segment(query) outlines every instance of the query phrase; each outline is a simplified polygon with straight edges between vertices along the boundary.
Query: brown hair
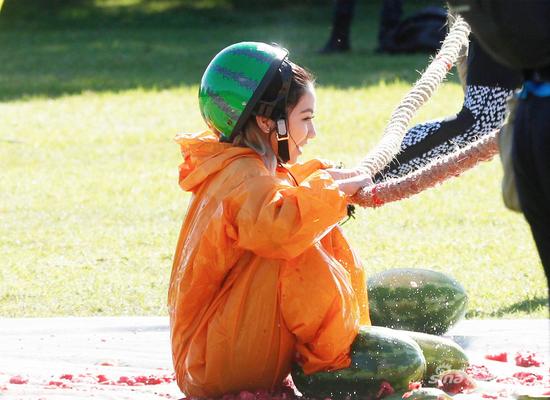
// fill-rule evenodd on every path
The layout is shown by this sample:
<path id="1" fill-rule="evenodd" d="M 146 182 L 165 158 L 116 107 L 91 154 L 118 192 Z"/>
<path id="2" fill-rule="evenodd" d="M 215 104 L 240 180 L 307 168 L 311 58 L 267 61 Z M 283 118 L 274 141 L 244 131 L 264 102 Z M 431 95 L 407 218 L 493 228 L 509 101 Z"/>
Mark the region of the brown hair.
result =
<path id="1" fill-rule="evenodd" d="M 292 74 L 292 79 L 287 99 L 287 108 L 292 109 L 298 102 L 309 86 L 314 84 L 315 79 L 311 72 L 304 68 L 288 60 L 286 62 L 291 66 Z M 275 99 L 281 89 L 282 81 L 280 74 L 276 74 L 271 82 L 266 89 L 261 99 L 265 101 L 271 101 Z"/>

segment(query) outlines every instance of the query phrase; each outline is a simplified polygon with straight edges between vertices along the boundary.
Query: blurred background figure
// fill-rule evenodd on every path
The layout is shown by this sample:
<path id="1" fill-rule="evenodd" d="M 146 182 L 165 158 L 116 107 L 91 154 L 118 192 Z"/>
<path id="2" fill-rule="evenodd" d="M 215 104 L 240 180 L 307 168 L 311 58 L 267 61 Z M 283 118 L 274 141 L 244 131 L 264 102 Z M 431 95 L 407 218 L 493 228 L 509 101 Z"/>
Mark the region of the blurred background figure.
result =
<path id="1" fill-rule="evenodd" d="M 335 0 L 331 34 L 327 42 L 320 52 L 325 54 L 332 53 L 345 52 L 350 50 L 350 29 L 355 9 L 356 0 Z"/>
<path id="2" fill-rule="evenodd" d="M 377 52 L 388 53 L 431 52 L 437 51 L 446 34 L 446 11 L 443 7 L 437 6 L 425 7 L 412 15 L 402 20 L 402 0 L 383 0 L 379 20 Z M 325 45 L 320 49 L 320 53 L 325 54 L 346 52 L 351 50 L 350 31 L 351 25 L 354 15 L 356 4 L 356 0 L 335 0 L 331 34 Z"/>

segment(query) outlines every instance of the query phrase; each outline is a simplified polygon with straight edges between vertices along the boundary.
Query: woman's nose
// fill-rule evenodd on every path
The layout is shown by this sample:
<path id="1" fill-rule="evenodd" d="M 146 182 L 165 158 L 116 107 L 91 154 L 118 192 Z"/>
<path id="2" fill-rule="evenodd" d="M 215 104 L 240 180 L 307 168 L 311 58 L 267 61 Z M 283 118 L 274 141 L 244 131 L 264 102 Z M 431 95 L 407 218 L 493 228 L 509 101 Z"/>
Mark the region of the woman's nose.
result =
<path id="1" fill-rule="evenodd" d="M 315 127 L 313 124 L 311 124 L 308 130 L 308 138 L 315 138 L 317 135 Z"/>

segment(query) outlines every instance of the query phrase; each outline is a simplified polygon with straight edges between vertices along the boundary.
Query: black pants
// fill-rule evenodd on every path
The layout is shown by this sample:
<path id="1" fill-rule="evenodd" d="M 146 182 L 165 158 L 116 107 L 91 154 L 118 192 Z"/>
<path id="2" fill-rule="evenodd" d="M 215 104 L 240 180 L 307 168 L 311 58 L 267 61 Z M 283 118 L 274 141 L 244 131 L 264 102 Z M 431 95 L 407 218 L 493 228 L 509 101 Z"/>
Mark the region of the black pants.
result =
<path id="1" fill-rule="evenodd" d="M 350 27 L 355 11 L 356 0 L 335 0 L 334 4 L 332 32 L 329 42 L 342 42 L 349 46 Z M 390 35 L 401 19 L 402 11 L 402 0 L 383 0 L 380 16 L 380 23 L 378 35 L 379 47 L 383 47 L 384 41 L 388 40 Z"/>
<path id="2" fill-rule="evenodd" d="M 550 151 L 550 97 L 537 97 L 530 94 L 528 98 L 520 100 L 518 105 L 514 127 L 514 140 L 512 153 L 514 169 L 519 198 L 522 210 L 529 224 L 550 286 Z"/>

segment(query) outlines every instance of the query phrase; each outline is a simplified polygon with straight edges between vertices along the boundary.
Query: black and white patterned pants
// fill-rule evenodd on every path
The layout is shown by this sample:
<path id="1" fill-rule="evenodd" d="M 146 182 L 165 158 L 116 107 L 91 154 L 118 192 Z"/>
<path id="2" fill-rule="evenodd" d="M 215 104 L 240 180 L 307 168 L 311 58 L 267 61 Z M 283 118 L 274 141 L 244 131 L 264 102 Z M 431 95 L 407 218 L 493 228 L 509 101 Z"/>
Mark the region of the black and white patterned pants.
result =
<path id="1" fill-rule="evenodd" d="M 505 121 L 506 111 L 506 102 L 508 97 L 513 94 L 513 89 L 485 86 L 469 85 L 466 89 L 465 99 L 462 110 L 454 116 L 418 124 L 408 131 L 401 145 L 401 151 L 387 167 L 375 176 L 375 182 L 380 182 L 385 180 L 404 176 L 425 166 L 433 161 L 456 151 L 501 127 Z"/>

